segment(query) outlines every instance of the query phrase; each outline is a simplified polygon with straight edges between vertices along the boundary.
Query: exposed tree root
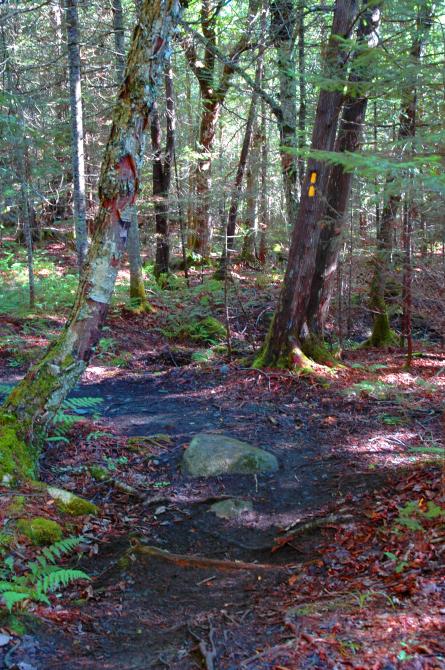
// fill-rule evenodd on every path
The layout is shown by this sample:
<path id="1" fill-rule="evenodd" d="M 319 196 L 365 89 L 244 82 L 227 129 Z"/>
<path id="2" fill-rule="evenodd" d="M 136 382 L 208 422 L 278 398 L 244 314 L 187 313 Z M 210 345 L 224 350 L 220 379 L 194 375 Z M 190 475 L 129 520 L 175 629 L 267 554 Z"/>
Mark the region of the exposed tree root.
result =
<path id="1" fill-rule="evenodd" d="M 272 552 L 276 551 L 284 545 L 290 542 L 298 536 L 310 531 L 314 530 L 327 525 L 341 523 L 354 520 L 354 516 L 350 514 L 328 514 L 327 516 L 316 518 L 301 524 L 291 530 L 284 536 L 276 539 Z"/>
<path id="2" fill-rule="evenodd" d="M 188 504 L 192 505 L 199 504 L 203 504 L 211 502 L 215 502 L 223 500 L 233 499 L 237 497 L 225 494 L 223 495 L 213 495 L 202 497 L 193 497 L 189 498 L 185 496 L 155 496 L 145 499 L 144 505 L 147 506 L 164 503 L 175 504 Z"/>
<path id="3" fill-rule="evenodd" d="M 181 554 L 175 554 L 170 552 L 153 546 L 141 544 L 137 539 L 133 539 L 131 552 L 161 559 L 182 567 L 199 568 L 209 568 L 226 571 L 239 570 L 247 570 L 249 571 L 264 570 L 268 571 L 287 570 L 286 566 L 275 565 L 271 564 L 250 563 L 239 561 L 234 561 L 214 559 Z"/>

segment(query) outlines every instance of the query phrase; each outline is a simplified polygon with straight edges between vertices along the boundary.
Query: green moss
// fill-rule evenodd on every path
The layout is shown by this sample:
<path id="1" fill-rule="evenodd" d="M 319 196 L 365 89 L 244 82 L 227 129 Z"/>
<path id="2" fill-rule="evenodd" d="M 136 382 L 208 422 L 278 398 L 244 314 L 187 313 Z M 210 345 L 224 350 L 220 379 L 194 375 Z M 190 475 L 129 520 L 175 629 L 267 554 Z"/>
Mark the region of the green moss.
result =
<path id="1" fill-rule="evenodd" d="M 108 470 L 107 470 L 101 466 L 97 465 L 91 465 L 88 469 L 90 474 L 93 478 L 94 479 L 99 482 L 108 480 L 110 478 L 110 474 Z"/>
<path id="2" fill-rule="evenodd" d="M 391 329 L 388 314 L 386 309 L 375 316 L 373 326 L 372 334 L 362 345 L 363 348 L 376 347 L 399 346 L 400 340 L 396 333 Z"/>
<path id="3" fill-rule="evenodd" d="M 302 349 L 305 355 L 310 359 L 321 365 L 324 365 L 330 367 L 339 367 L 340 365 L 338 358 L 341 351 L 333 352 L 322 339 L 314 335 L 311 335 L 305 339 L 302 345 Z"/>
<path id="4" fill-rule="evenodd" d="M 8 508 L 8 515 L 15 515 L 23 513 L 23 511 L 25 506 L 26 500 L 25 496 L 21 495 L 17 495 L 10 504 Z"/>
<path id="5" fill-rule="evenodd" d="M 5 548 L 9 547 L 12 543 L 14 536 L 11 534 L 0 532 L 0 548 Z"/>
<path id="6" fill-rule="evenodd" d="M 63 513 L 72 516 L 97 515 L 100 509 L 93 503 L 62 489 L 54 487 L 47 487 L 48 494 L 54 499 L 58 510 Z"/>
<path id="7" fill-rule="evenodd" d="M 174 335 L 179 337 L 188 338 L 196 342 L 203 342 L 208 344 L 212 344 L 226 338 L 226 326 L 217 319 L 211 316 L 209 316 L 202 319 L 185 323 L 180 327 Z"/>
<path id="8" fill-rule="evenodd" d="M 31 540 L 33 544 L 39 546 L 50 545 L 62 539 L 63 534 L 60 525 L 52 520 L 41 517 L 37 517 L 32 519 L 19 519 L 17 523 L 17 527 L 20 532 L 25 535 Z"/>
<path id="9" fill-rule="evenodd" d="M 30 448 L 20 436 L 19 424 L 16 418 L 9 414 L 2 413 L 0 416 L 0 484 L 7 485 L 13 485 L 17 480 L 24 479 L 30 479 L 36 476 L 36 467 L 37 455 L 34 449 Z"/>

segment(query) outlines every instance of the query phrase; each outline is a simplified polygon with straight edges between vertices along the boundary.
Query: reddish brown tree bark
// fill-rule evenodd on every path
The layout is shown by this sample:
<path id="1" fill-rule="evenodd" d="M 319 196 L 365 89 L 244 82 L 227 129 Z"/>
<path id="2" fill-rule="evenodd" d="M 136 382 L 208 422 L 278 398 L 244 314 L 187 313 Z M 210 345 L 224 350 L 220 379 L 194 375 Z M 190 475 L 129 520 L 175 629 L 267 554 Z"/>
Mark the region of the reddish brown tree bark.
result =
<path id="1" fill-rule="evenodd" d="M 332 168 L 328 187 L 326 211 L 321 224 L 321 231 L 317 251 L 315 272 L 312 281 L 310 301 L 307 308 L 306 321 L 310 334 L 318 338 L 322 338 L 331 300 L 343 231 L 346 211 L 350 196 L 353 174 L 352 170 L 346 171 L 340 162 Z M 380 17 L 380 9 L 374 5 L 368 8 L 368 0 L 364 1 L 358 29 L 358 48 L 352 59 L 352 71 L 349 77 L 349 84 L 353 90 L 360 90 L 360 84 L 370 79 L 368 50 L 377 46 Z M 359 150 L 368 101 L 367 95 L 354 94 L 348 97 L 344 106 L 334 151 L 340 153 L 353 153 Z"/>
<path id="2" fill-rule="evenodd" d="M 261 353 L 255 362 L 255 366 L 300 367 L 306 363 L 301 348 L 300 335 L 306 316 L 315 268 L 318 241 L 320 234 L 320 220 L 324 212 L 328 181 L 330 173 L 329 165 L 316 158 L 311 158 L 308 163 L 298 214 L 293 230 L 288 263 L 277 309 L 267 338 Z M 324 65 L 324 75 L 338 84 L 331 90 L 320 90 L 311 144 L 312 150 L 333 151 L 339 116 L 344 95 L 339 81 L 343 77 L 348 57 L 343 40 L 350 37 L 357 14 L 357 2 L 353 0 L 337 0 L 331 33 L 325 52 Z"/>

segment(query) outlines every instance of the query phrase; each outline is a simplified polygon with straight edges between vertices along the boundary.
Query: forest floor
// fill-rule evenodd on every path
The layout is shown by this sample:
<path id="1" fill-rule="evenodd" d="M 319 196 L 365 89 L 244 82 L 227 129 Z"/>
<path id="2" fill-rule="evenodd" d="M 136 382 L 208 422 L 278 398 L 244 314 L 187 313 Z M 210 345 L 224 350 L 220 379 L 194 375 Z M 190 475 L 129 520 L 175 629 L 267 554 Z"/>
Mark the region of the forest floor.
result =
<path id="1" fill-rule="evenodd" d="M 189 294 L 172 290 L 165 299 L 153 296 L 157 312 L 137 316 L 119 306 L 112 310 L 100 349 L 72 396 L 75 422 L 62 421 L 41 459 L 41 479 L 81 495 L 100 506 L 98 517 L 66 518 L 58 512 L 50 495 L 28 484 L 17 491 L 0 487 L 0 525 L 6 532 L 21 517 L 44 516 L 62 523 L 67 533 L 83 535 L 79 565 L 93 578 L 51 596 L 51 606 L 30 603 L 18 618 L 0 620 L 0 664 L 11 670 L 105 669 L 242 670 L 376 669 L 445 669 L 445 484 L 443 468 L 445 381 L 445 350 L 423 341 L 408 371 L 402 350 L 381 351 L 345 350 L 342 368 L 304 379 L 284 372 L 252 370 L 244 358 L 256 334 L 238 309 L 233 324 L 233 355 L 179 334 L 180 308 L 192 312 L 196 305 L 218 316 L 225 310 L 213 287 L 207 293 L 198 286 Z M 181 472 L 181 457 L 193 437 L 204 431 L 228 435 L 266 449 L 279 458 L 280 470 L 270 475 L 234 475 L 194 479 Z M 40 316 L 38 326 L 29 317 L 0 315 L 0 389 L 4 394 L 62 324 L 64 315 Z M 245 283 L 243 296 L 254 304 L 254 326 L 271 304 L 270 290 L 249 279 Z M 251 502 L 253 509 L 231 520 L 218 518 L 209 507 L 227 496 Z M 36 550 L 25 537 L 17 534 L 9 551 L 23 571 Z M 20 509 L 12 504 L 19 494 L 26 496 Z M 104 476 L 94 479 L 94 466 L 99 466 Z"/>

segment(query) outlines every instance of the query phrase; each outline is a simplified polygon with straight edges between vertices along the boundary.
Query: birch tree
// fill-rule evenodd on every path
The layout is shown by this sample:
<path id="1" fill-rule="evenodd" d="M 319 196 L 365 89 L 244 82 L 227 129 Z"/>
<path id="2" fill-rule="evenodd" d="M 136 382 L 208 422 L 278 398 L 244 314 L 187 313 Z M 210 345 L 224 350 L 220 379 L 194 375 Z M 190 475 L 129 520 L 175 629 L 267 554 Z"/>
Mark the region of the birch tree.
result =
<path id="1" fill-rule="evenodd" d="M 49 348 L 41 360 L 30 369 L 23 381 L 16 386 L 1 408 L 0 419 L 0 483 L 11 483 L 15 478 L 35 476 L 38 453 L 47 427 L 66 396 L 85 370 L 99 337 L 113 291 L 120 263 L 126 245 L 132 210 L 138 193 L 140 172 L 144 156 L 144 135 L 156 97 L 159 81 L 163 74 L 165 60 L 170 50 L 170 38 L 181 12 L 181 7 L 177 0 L 144 0 L 141 6 L 140 19 L 134 31 L 123 82 L 114 110 L 111 129 L 104 156 L 99 183 L 99 207 L 94 226 L 95 232 L 70 317 L 61 335 Z"/>
<path id="2" fill-rule="evenodd" d="M 71 121 L 71 140 L 72 162 L 73 194 L 74 224 L 79 269 L 83 268 L 88 248 L 88 235 L 86 219 L 85 176 L 84 141 L 82 101 L 81 68 L 79 38 L 79 26 L 77 0 L 65 0 L 65 18 L 67 38 Z"/>

